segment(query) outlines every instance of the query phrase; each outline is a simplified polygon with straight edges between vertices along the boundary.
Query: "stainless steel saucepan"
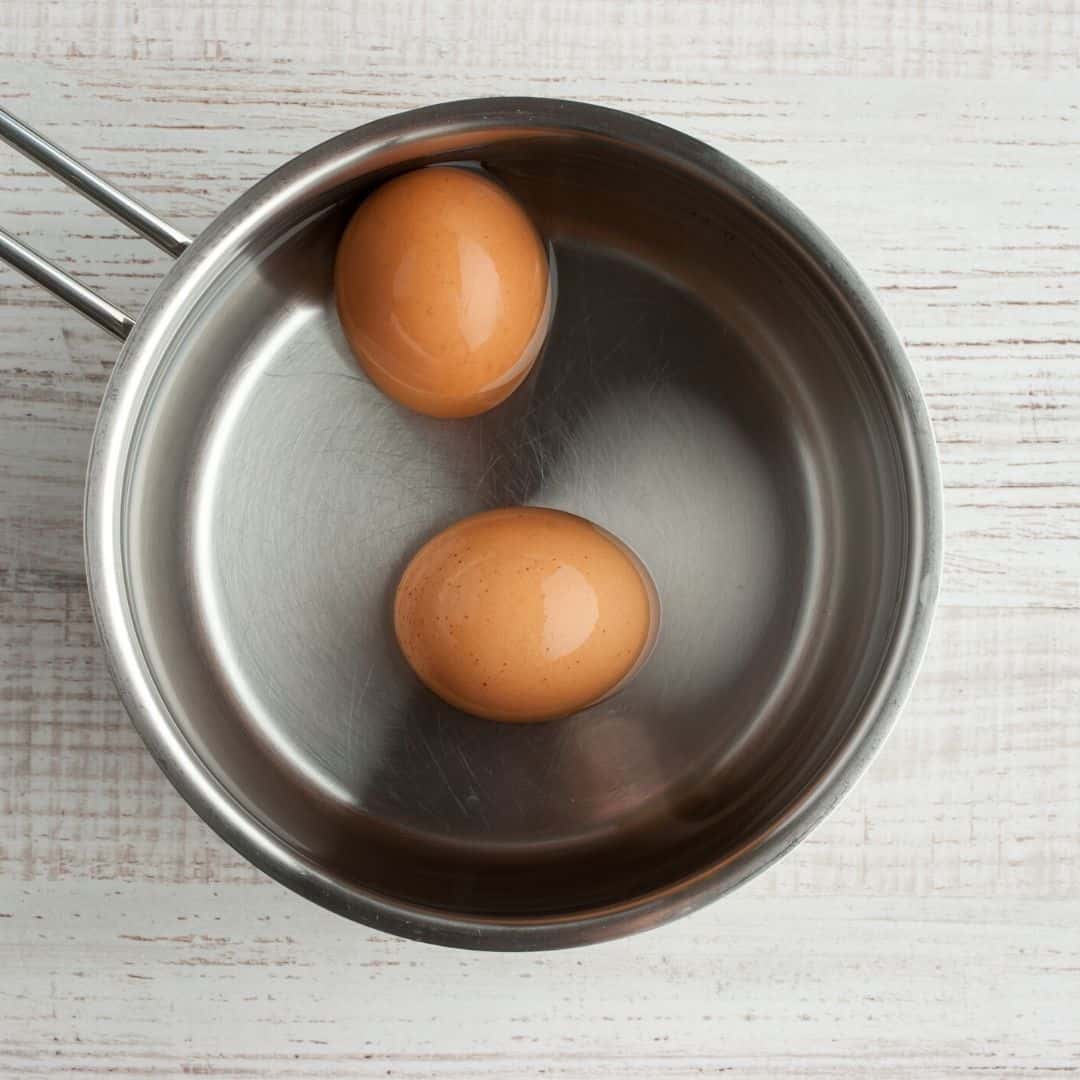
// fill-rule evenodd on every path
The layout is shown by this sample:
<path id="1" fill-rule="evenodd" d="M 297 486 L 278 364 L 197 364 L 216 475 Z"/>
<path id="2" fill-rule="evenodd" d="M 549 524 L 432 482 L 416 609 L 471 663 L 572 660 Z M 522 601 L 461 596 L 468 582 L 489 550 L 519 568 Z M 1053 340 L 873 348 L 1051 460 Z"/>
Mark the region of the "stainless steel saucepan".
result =
<path id="1" fill-rule="evenodd" d="M 882 743 L 911 685 L 927 636 L 941 569 L 941 497 L 934 444 L 923 400 L 901 345 L 870 293 L 835 247 L 790 203 L 732 159 L 680 133 L 625 113 L 561 100 L 493 99 L 444 104 L 378 120 L 305 152 L 245 193 L 192 243 L 7 115 L 3 136 L 178 258 L 138 318 L 129 318 L 6 236 L 0 254 L 125 340 L 103 402 L 91 450 L 85 506 L 86 563 L 93 609 L 119 693 L 150 750 L 185 798 L 220 835 L 270 875 L 318 903 L 367 924 L 415 939 L 487 949 L 533 949 L 598 941 L 654 926 L 717 898 L 778 859 L 834 807 Z M 401 567 L 425 538 L 468 512 L 521 502 L 564 508 L 591 518 L 625 540 L 646 560 L 664 600 L 664 629 L 650 664 L 624 692 L 574 717 L 540 725 L 504 725 L 460 714 L 425 691 L 403 664 L 390 633 L 389 599 Z M 560 284 L 553 330 L 535 374 L 499 409 L 469 421 L 439 421 L 402 411 L 364 378 L 348 351 L 333 307 L 331 262 L 344 220 L 363 194 L 398 171 L 445 161 L 481 162 L 517 194 L 553 245 Z"/>

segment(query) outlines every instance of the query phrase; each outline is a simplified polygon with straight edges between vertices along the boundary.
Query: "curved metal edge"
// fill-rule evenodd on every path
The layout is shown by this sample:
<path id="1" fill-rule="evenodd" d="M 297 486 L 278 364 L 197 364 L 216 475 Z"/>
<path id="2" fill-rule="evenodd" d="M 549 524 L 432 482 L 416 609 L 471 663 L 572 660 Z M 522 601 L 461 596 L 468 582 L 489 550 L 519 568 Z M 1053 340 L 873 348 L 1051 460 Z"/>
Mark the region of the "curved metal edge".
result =
<path id="1" fill-rule="evenodd" d="M 943 553 L 942 492 L 936 447 L 918 381 L 898 337 L 871 292 L 837 248 L 796 207 L 750 170 L 700 141 L 658 123 L 605 107 L 551 99 L 507 98 L 444 103 L 384 118 L 319 144 L 273 172 L 226 209 L 180 258 L 156 290 L 119 356 L 102 403 L 91 446 L 85 498 L 85 552 L 91 605 L 111 673 L 137 730 L 172 783 L 202 818 L 228 843 L 274 879 L 320 905 L 371 927 L 420 941 L 476 949 L 524 951 L 573 946 L 605 940 L 648 929 L 690 913 L 764 871 L 815 828 L 844 797 L 883 744 L 909 694 L 924 655 L 941 578 Z M 889 658 L 847 751 L 824 770 L 820 784 L 752 845 L 692 877 L 624 905 L 548 919 L 515 920 L 447 915 L 352 889 L 328 875 L 266 829 L 224 790 L 172 721 L 143 656 L 127 596 L 121 519 L 128 466 L 126 454 L 144 384 L 153 371 L 173 321 L 232 247 L 283 203 L 285 194 L 309 187 L 355 164 L 376 145 L 439 129 L 524 124 L 536 129 L 614 135 L 727 184 L 795 240 L 849 307 L 890 371 L 904 409 L 903 455 L 913 502 L 912 534 L 917 548 L 910 561 L 919 582 L 908 590 Z"/>

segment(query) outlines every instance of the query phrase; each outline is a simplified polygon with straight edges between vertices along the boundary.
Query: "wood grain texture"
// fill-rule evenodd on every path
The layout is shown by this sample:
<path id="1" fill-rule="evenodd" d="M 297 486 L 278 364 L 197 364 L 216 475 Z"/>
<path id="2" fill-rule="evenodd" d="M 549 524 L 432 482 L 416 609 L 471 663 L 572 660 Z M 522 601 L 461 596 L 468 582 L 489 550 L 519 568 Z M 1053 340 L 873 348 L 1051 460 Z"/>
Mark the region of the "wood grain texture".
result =
<path id="1" fill-rule="evenodd" d="M 768 898 L 754 885 L 689 921 L 634 939 L 570 952 L 524 955 L 466 954 L 400 942 L 349 925 L 278 889 L 260 891 L 257 904 L 244 886 L 175 889 L 82 882 L 56 892 L 46 882 L 19 889 L 0 906 L 0 961 L 18 977 L 0 982 L 0 1010 L 9 1023 L 0 1034 L 0 1069 L 13 1076 L 122 1074 L 140 1077 L 375 1078 L 488 1077 L 623 1078 L 645 1080 L 717 1075 L 905 1078 L 960 1074 L 1026 1077 L 1076 1073 L 1074 962 L 1080 947 L 1080 902 L 1001 902 L 863 898 Z"/>
<path id="2" fill-rule="evenodd" d="M 862 784 L 805 844 L 743 892 L 682 923 L 640 938 L 567 955 L 495 958 L 428 950 L 344 924 L 270 884 L 201 825 L 158 772 L 117 703 L 96 643 L 83 582 L 80 514 L 86 451 L 115 344 L 32 286 L 0 267 L 0 972 L 0 1076 L 67 1075 L 684 1077 L 730 1069 L 738 1075 L 835 1077 L 1080 1072 L 1080 369 L 1080 9 L 1075 3 L 697 2 L 471 2 L 146 0 L 142 3 L 8 0 L 0 17 L 0 99 L 191 234 L 266 171 L 328 135 L 400 108 L 483 93 L 549 93 L 619 106 L 677 126 L 730 152 L 784 191 L 839 243 L 876 289 L 911 351 L 939 438 L 946 498 L 947 558 L 941 610 L 922 675 L 902 721 Z M 132 313 L 141 308 L 168 260 L 0 147 L 0 221 Z"/>
<path id="3" fill-rule="evenodd" d="M 314 8 L 300 0 L 274 5 L 257 0 L 170 0 L 75 3 L 59 0 L 15 0 L 13 52 L 36 58 L 241 62 L 291 66 L 300 63 L 354 73 L 369 65 L 397 72 L 411 82 L 457 76 L 490 80 L 512 74 L 558 82 L 575 79 L 576 73 L 625 74 L 638 80 L 704 78 L 705 89 L 720 75 L 800 74 L 922 78 L 1074 75 L 1080 46 L 1080 21 L 1075 0 L 1012 0 L 1008 3 L 938 0 L 899 4 L 885 0 L 734 0 L 722 4 L 706 0 L 561 0 L 417 0 L 403 5 L 376 0 L 325 0 Z"/>

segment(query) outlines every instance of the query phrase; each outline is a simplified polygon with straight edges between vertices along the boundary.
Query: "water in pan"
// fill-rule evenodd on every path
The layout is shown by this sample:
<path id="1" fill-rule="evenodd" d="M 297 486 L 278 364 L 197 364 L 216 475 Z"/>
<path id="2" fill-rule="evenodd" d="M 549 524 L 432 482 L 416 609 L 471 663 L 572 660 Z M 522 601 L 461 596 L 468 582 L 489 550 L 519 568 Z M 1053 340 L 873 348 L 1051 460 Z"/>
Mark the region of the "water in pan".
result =
<path id="1" fill-rule="evenodd" d="M 326 215 L 272 253 L 220 298 L 220 329 L 208 316 L 181 375 L 190 386 L 163 386 L 136 494 L 142 505 L 134 535 L 147 569 L 145 603 L 159 614 L 145 646 L 168 659 L 173 684 L 161 687 L 193 743 L 240 799 L 281 835 L 350 881 L 421 902 L 498 912 L 563 910 L 642 888 L 720 856 L 797 793 L 852 716 L 882 574 L 877 451 L 859 436 L 866 419 L 861 391 L 836 354 L 836 330 L 775 266 L 744 264 L 738 252 L 693 250 L 693 229 L 665 263 L 654 241 L 672 222 L 624 233 L 603 226 L 626 216 L 565 199 L 548 176 L 523 189 L 556 251 L 559 294 L 551 339 L 532 377 L 503 407 L 474 420 L 449 422 L 417 416 L 391 403 L 356 369 L 333 311 L 329 271 L 343 213 Z M 516 502 L 558 507 L 589 517 L 629 542 L 650 566 L 665 605 L 661 639 L 647 668 L 621 694 L 575 717 L 532 726 L 503 725 L 459 714 L 422 689 L 399 656 L 390 630 L 390 597 L 403 564 L 426 538 L 466 513 Z M 167 406 L 179 394 L 204 401 L 197 428 Z M 254 335 L 237 329 L 236 306 L 253 312 Z M 169 488 L 185 489 L 184 509 L 170 518 Z M 771 294 L 754 275 L 779 283 Z"/>
<path id="2" fill-rule="evenodd" d="M 299 306 L 254 345 L 214 424 L 201 473 L 196 576 L 229 681 L 261 736 L 287 744 L 289 756 L 336 797 L 421 828 L 458 832 L 471 821 L 486 841 L 529 838 L 611 822 L 702 762 L 700 735 L 683 731 L 680 718 L 726 705 L 713 724 L 713 763 L 747 723 L 789 649 L 760 648 L 777 619 L 794 634 L 802 606 L 809 543 L 792 446 L 754 447 L 752 415 L 771 394 L 729 330 L 674 287 L 661 296 L 642 268 L 559 246 L 559 316 L 536 376 L 505 407 L 477 420 L 449 423 L 417 416 L 391 403 L 360 373 L 321 305 Z M 652 661 L 627 692 L 581 716 L 533 731 L 502 729 L 462 716 L 422 691 L 398 658 L 389 628 L 389 596 L 405 561 L 423 541 L 455 519 L 483 508 L 527 502 L 566 509 L 595 520 L 629 542 L 650 566 L 664 601 L 664 631 Z M 382 764 L 394 752 L 404 755 L 415 783 L 406 789 L 391 780 L 401 768 Z M 611 298 L 599 306 L 589 278 L 601 279 Z M 539 786 L 546 796 L 539 804 L 529 796 Z"/>

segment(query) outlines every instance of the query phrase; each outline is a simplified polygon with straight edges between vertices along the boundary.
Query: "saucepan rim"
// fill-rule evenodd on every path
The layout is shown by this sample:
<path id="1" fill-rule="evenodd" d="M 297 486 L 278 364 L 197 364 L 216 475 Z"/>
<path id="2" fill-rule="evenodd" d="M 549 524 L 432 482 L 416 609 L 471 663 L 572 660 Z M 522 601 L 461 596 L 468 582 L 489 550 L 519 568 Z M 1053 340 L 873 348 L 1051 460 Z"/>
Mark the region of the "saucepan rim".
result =
<path id="1" fill-rule="evenodd" d="M 92 439 L 85 497 L 85 552 L 91 604 L 111 673 L 134 724 L 156 760 L 185 799 L 222 838 L 277 881 L 329 909 L 376 928 L 418 940 L 481 949 L 522 950 L 570 946 L 622 936 L 680 917 L 734 888 L 772 864 L 828 815 L 869 763 L 893 725 L 916 676 L 930 630 L 942 565 L 941 487 L 935 443 L 916 377 L 894 330 L 868 288 L 833 243 L 791 203 L 743 165 L 694 138 L 632 114 L 580 102 L 523 98 L 490 98 L 440 104 L 383 118 L 328 140 L 284 164 L 237 199 L 189 246 L 160 283 L 124 344 L 108 385 Z M 509 129 L 609 139 L 724 187 L 778 227 L 830 284 L 886 370 L 899 411 L 895 441 L 906 479 L 910 535 L 904 590 L 897 603 L 896 629 L 873 688 L 843 746 L 799 800 L 742 849 L 688 877 L 622 903 L 550 916 L 505 918 L 420 907 L 358 888 L 333 876 L 254 817 L 199 756 L 171 715 L 142 643 L 132 601 L 125 554 L 125 518 L 141 414 L 173 336 L 222 267 L 283 208 L 328 189 L 378 151 L 438 134 L 494 133 Z"/>

